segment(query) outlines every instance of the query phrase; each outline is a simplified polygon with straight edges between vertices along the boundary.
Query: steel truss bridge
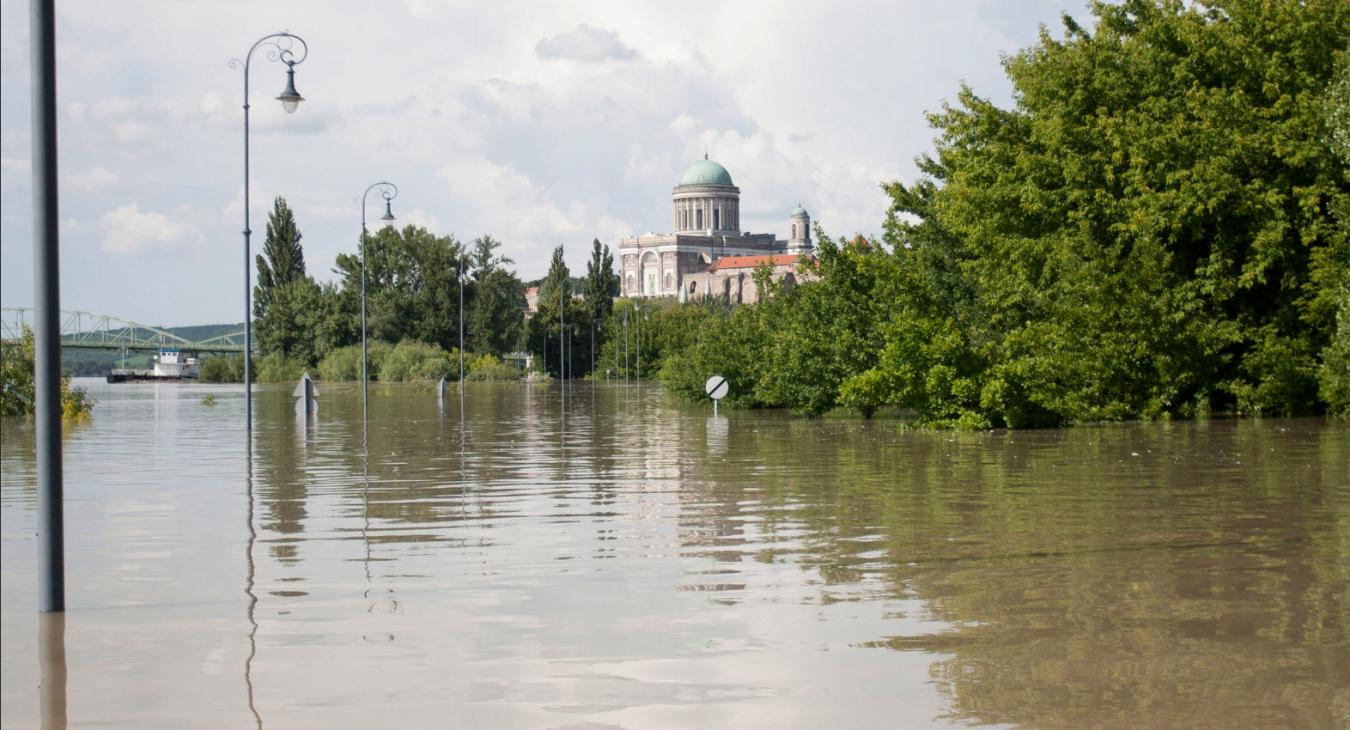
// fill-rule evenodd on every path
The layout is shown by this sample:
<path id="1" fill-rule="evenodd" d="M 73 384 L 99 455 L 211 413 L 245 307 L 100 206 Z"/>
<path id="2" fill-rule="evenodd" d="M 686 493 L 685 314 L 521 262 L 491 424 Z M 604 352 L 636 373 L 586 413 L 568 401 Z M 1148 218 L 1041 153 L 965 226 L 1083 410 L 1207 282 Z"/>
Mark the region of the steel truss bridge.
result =
<path id="1" fill-rule="evenodd" d="M 122 350 L 148 350 L 171 349 L 218 353 L 242 353 L 244 349 L 244 330 L 233 332 L 198 341 L 192 341 L 162 329 L 107 315 L 81 311 L 61 310 L 61 347 L 76 348 Z M 23 329 L 35 315 L 35 309 L 24 307 L 0 307 L 0 338 L 7 342 L 18 341 L 22 336 Z"/>

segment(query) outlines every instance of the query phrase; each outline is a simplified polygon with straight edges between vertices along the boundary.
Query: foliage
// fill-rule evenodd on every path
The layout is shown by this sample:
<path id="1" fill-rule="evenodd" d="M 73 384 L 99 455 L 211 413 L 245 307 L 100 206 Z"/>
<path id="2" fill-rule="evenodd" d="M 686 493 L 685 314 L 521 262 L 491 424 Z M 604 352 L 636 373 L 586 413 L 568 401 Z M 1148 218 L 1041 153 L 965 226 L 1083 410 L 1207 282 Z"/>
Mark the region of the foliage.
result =
<path id="1" fill-rule="evenodd" d="M 411 339 L 451 348 L 459 340 L 459 279 L 467 265 L 462 245 L 449 236 L 435 236 L 422 227 L 410 225 L 401 230 L 385 228 L 365 238 L 365 247 L 368 338 L 394 342 Z M 344 300 L 353 312 L 359 328 L 361 279 L 361 258 L 359 254 L 339 254 L 336 260 L 338 273 L 342 275 Z"/>
<path id="2" fill-rule="evenodd" d="M 19 342 L 12 343 L 0 343 L 0 417 L 33 416 L 36 408 L 35 375 L 35 336 L 30 327 L 24 325 Z M 59 386 L 63 418 L 77 420 L 87 418 L 96 404 L 96 400 L 89 396 L 85 388 L 71 386 L 69 377 L 62 375 Z"/>
<path id="3" fill-rule="evenodd" d="M 537 312 L 528 322 L 526 345 L 529 351 L 537 353 L 536 366 L 551 375 L 561 376 L 560 365 L 562 353 L 566 353 L 567 373 L 570 378 L 579 370 L 584 371 L 589 362 L 590 349 L 588 341 L 590 334 L 590 324 L 584 301 L 572 296 L 576 291 L 576 286 L 563 259 L 563 246 L 558 246 L 553 252 L 548 272 L 540 283 L 540 295 Z M 562 334 L 567 335 L 561 347 L 559 341 Z"/>
<path id="4" fill-rule="evenodd" d="M 243 354 L 238 355 L 210 357 L 203 360 L 199 369 L 199 381 L 207 383 L 243 383 Z"/>
<path id="5" fill-rule="evenodd" d="M 215 394 L 207 394 L 200 401 L 203 406 L 212 407 L 217 404 L 217 400 Z"/>
<path id="6" fill-rule="evenodd" d="M 256 363 L 254 372 L 255 382 L 266 383 L 283 383 L 297 381 L 309 367 L 307 362 L 295 357 L 287 357 L 278 352 L 272 352 L 258 358 Z"/>
<path id="7" fill-rule="evenodd" d="M 590 320 L 599 323 L 604 323 L 612 313 L 613 299 L 619 292 L 620 277 L 613 271 L 613 257 L 609 247 L 600 243 L 598 239 L 593 239 L 592 256 L 587 264 L 587 273 L 582 285 L 582 291 Z"/>
<path id="8" fill-rule="evenodd" d="M 440 346 L 411 340 L 405 340 L 397 345 L 385 356 L 379 369 L 379 379 L 383 382 L 398 382 L 419 380 L 428 381 L 437 381 L 443 378 L 454 380 L 458 378 L 458 350 L 448 352 Z"/>
<path id="9" fill-rule="evenodd" d="M 331 350 L 318 364 L 318 376 L 321 380 L 332 381 L 360 381 L 362 373 L 362 345 L 358 343 Z M 371 379 L 378 379 L 386 356 L 391 352 L 392 346 L 387 342 L 376 340 L 367 343 L 367 361 L 368 373 Z"/>
<path id="10" fill-rule="evenodd" d="M 515 380 L 522 377 L 521 370 L 489 353 L 466 356 L 466 370 L 465 381 L 488 381 Z"/>
<path id="11" fill-rule="evenodd" d="M 306 362 L 315 360 L 314 337 L 306 317 L 315 307 L 320 288 L 306 273 L 300 233 L 292 211 L 283 198 L 277 197 L 268 220 L 263 254 L 256 255 L 257 283 L 255 287 L 253 312 L 259 347 L 262 352 L 300 358 Z"/>
<path id="12" fill-rule="evenodd" d="M 661 354 L 663 379 L 677 392 L 702 399 L 701 377 L 724 370 L 741 405 L 782 406 L 813 415 L 842 404 L 866 414 L 885 406 L 911 409 L 922 423 L 959 427 L 1044 426 L 1091 420 L 1183 416 L 1225 409 L 1254 413 L 1290 413 L 1345 408 L 1350 179 L 1346 145 L 1346 43 L 1350 36 L 1350 6 L 1340 3 L 1181 2 L 1129 0 L 1118 5 L 1095 4 L 1092 33 L 1067 17 L 1062 39 L 1043 33 L 1038 44 L 1004 60 L 1015 91 L 1012 109 L 1000 108 L 963 86 L 955 103 L 928 117 L 939 134 L 934 156 L 919 159 L 922 179 L 884 186 L 891 199 L 883 240 L 837 243 L 820 234 L 819 280 L 785 291 L 770 288 L 764 301 L 703 329 L 684 351 Z"/>
<path id="13" fill-rule="evenodd" d="M 515 273 L 506 268 L 511 259 L 496 255 L 495 250 L 502 245 L 487 234 L 475 240 L 470 260 L 473 272 L 466 308 L 467 329 L 466 342 L 471 351 L 501 355 L 516 349 L 523 335 L 523 313 L 526 308 L 523 285 Z"/>

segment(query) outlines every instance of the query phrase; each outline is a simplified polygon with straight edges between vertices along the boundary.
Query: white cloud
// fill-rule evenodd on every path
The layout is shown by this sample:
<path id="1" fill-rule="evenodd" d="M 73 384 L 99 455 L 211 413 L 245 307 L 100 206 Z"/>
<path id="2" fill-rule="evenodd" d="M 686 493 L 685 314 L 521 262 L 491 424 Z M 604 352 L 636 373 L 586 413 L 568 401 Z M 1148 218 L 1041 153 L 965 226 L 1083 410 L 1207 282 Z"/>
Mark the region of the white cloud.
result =
<path id="1" fill-rule="evenodd" d="M 399 218 L 466 241 L 487 232 L 500 239 L 525 279 L 543 274 L 551 247 L 566 243 L 569 266 L 582 266 L 592 236 L 612 245 L 622 235 L 670 228 L 670 189 L 704 150 L 727 167 L 742 190 L 743 220 L 752 229 L 786 235 L 785 214 L 800 201 L 834 234 L 878 234 L 886 211 L 881 181 L 916 173 L 912 159 L 930 148 L 933 135 L 921 114 L 955 95 L 960 79 L 1003 104 L 1009 97 L 998 55 L 1035 42 L 1040 22 L 1056 27 L 1061 9 L 1082 16 L 1082 0 L 1027 0 L 1013 5 L 970 0 L 934 5 L 883 2 L 795 4 L 790 13 L 765 0 L 660 4 L 578 0 L 524 5 L 402 0 L 375 11 L 353 2 L 105 3 L 80 0 L 62 4 L 62 214 L 86 224 L 63 229 L 77 255 L 63 258 L 63 280 L 90 296 L 89 306 L 152 319 L 171 307 L 182 324 L 234 320 L 234 282 L 184 275 L 185 256 L 121 256 L 129 251 L 174 251 L 201 239 L 190 264 L 208 270 L 238 266 L 242 171 L 241 72 L 226 65 L 267 29 L 292 28 L 312 43 L 313 55 L 297 69 L 296 85 L 308 100 L 290 116 L 272 99 L 285 83 L 285 67 L 255 53 L 251 82 L 252 224 L 258 241 L 274 196 L 290 200 L 302 229 L 311 272 L 324 279 L 333 256 L 354 250 L 360 214 L 354 198 L 374 179 L 388 178 L 402 189 L 393 211 Z M 30 230 L 28 85 L 25 4 L 0 0 L 4 96 L 0 112 L 0 156 L 4 161 L 2 288 L 20 300 L 32 281 L 21 255 Z M 129 207 L 112 213 L 104 196 L 132 190 L 157 213 Z M 375 49 L 403 48 L 419 61 L 393 69 Z M 125 299 L 125 291 L 152 291 L 174 304 L 157 308 L 150 298 Z M 193 64 L 165 64 L 164 58 L 192 58 Z M 103 284 L 117 270 L 117 285 Z"/>
<path id="2" fill-rule="evenodd" d="M 608 60 L 630 60 L 638 55 L 635 50 L 624 45 L 615 31 L 596 28 L 583 24 L 573 30 L 540 40 L 535 47 L 537 55 L 543 59 L 559 59 L 592 62 L 598 62 Z"/>
<path id="3" fill-rule="evenodd" d="M 104 214 L 100 219 L 100 228 L 102 232 L 101 248 L 106 252 L 121 255 L 131 255 L 153 251 L 168 251 L 193 246 L 202 240 L 201 234 L 191 226 L 173 221 L 163 214 L 151 212 L 141 213 L 136 202 Z"/>
<path id="4" fill-rule="evenodd" d="M 83 193 L 96 193 L 107 189 L 119 183 L 119 176 L 100 165 L 90 169 L 69 173 L 64 177 L 63 181 L 70 190 Z"/>

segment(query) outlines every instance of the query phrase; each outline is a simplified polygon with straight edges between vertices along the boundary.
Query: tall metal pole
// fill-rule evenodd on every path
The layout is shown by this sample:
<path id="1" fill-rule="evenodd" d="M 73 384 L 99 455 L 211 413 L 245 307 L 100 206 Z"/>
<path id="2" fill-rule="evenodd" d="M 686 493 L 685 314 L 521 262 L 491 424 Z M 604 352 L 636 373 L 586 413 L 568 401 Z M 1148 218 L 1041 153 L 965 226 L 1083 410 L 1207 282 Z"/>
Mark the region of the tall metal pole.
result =
<path id="1" fill-rule="evenodd" d="M 362 227 L 360 243 L 361 273 L 361 326 L 362 360 L 361 364 L 363 425 L 368 423 L 368 363 L 366 287 L 367 273 L 366 246 L 368 235 L 366 225 L 366 215 L 365 204 L 363 195 L 362 212 Z"/>
<path id="2" fill-rule="evenodd" d="M 565 380 L 566 376 L 565 369 L 566 364 L 564 346 L 563 328 L 565 320 L 565 312 L 564 293 L 566 282 L 565 280 L 560 283 L 559 289 L 560 305 L 560 318 L 559 341 L 560 357 L 559 361 L 560 369 L 560 384 L 565 388 Z"/>
<path id="3" fill-rule="evenodd" d="M 39 613 L 64 612 L 63 489 L 61 432 L 60 361 L 59 229 L 54 0 L 32 0 L 30 6 L 30 26 L 32 74 L 32 166 L 35 296 L 35 401 L 37 496 Z"/>
<path id="4" fill-rule="evenodd" d="M 462 254 L 460 259 L 459 286 L 459 387 L 461 394 L 463 394 L 464 372 L 464 302 L 463 298 L 464 288 L 464 260 Z"/>
<path id="5" fill-rule="evenodd" d="M 244 220 L 243 236 L 244 242 L 244 286 L 245 346 L 243 355 L 244 367 L 243 377 L 245 394 L 246 430 L 251 432 L 252 417 L 251 382 L 251 278 L 252 264 L 250 250 L 250 154 L 249 131 L 249 77 L 248 68 L 249 58 L 246 58 L 244 70 L 243 124 L 244 136 L 244 150 L 243 154 L 244 172 L 243 206 Z M 250 58 L 253 49 L 249 53 Z"/>
<path id="6" fill-rule="evenodd" d="M 635 368 L 635 380 L 640 386 L 641 370 L 641 326 L 642 316 L 640 303 L 635 318 L 636 359 Z"/>
<path id="7" fill-rule="evenodd" d="M 252 262 L 250 252 L 250 229 L 249 112 L 249 71 L 253 52 L 263 44 L 271 45 L 275 50 L 268 53 L 268 58 L 288 64 L 288 87 L 277 99 L 282 101 L 288 112 L 294 111 L 295 105 L 303 99 L 295 91 L 293 84 L 294 65 L 303 62 L 307 56 L 307 44 L 299 37 L 283 31 L 266 35 L 253 44 L 242 62 L 236 59 L 230 61 L 230 67 L 243 67 L 244 84 L 243 88 L 244 136 L 244 183 L 243 202 L 244 224 L 244 296 L 245 326 L 244 377 L 246 424 L 246 430 L 251 431 L 252 418 L 251 385 L 251 326 L 252 322 L 251 303 L 251 278 Z M 292 50 L 292 40 L 299 43 L 304 52 L 297 61 Z"/>
<path id="8" fill-rule="evenodd" d="M 629 312 L 625 310 L 624 317 L 624 373 L 625 385 L 629 385 L 629 336 L 628 332 L 629 324 Z"/>
<path id="9" fill-rule="evenodd" d="M 366 220 L 367 196 L 372 190 L 379 189 L 386 204 L 386 211 L 381 220 L 390 225 L 394 220 L 389 206 L 390 202 L 398 196 L 398 187 L 386 180 L 371 184 L 363 193 L 361 205 L 361 224 L 362 228 L 360 244 L 361 274 L 361 330 L 362 352 L 362 390 L 363 424 L 368 420 L 368 355 L 367 332 L 367 306 L 366 291 L 367 271 L 366 248 L 368 236 Z"/>

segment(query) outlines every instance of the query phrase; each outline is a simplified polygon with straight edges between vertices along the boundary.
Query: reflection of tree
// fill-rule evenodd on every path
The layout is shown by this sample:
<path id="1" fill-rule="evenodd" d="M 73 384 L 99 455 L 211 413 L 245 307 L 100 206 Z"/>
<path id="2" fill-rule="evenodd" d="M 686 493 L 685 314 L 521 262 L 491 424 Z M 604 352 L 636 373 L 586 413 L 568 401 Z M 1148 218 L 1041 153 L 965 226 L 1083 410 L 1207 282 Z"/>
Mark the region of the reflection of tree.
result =
<path id="1" fill-rule="evenodd" d="M 474 383 L 469 386 L 463 430 L 456 393 L 440 408 L 430 387 L 376 385 L 371 392 L 369 490 L 363 494 L 360 395 L 325 393 L 316 438 L 306 454 L 293 431 L 257 444 L 261 524 L 275 537 L 317 531 L 318 509 L 305 513 L 306 469 L 324 486 L 340 485 L 338 533 L 355 538 L 354 522 L 368 517 L 373 560 L 400 561 L 418 547 L 488 546 L 508 520 L 568 537 L 592 530 L 595 558 L 630 552 L 636 560 L 684 559 L 691 573 L 679 590 L 708 591 L 721 603 L 782 599 L 770 589 L 743 592 L 756 561 L 797 565 L 821 605 L 846 600 L 910 609 L 947 629 L 921 636 L 910 622 L 868 638 L 855 651 L 917 651 L 933 654 L 931 673 L 956 721 L 1053 727 L 1212 724 L 1295 726 L 1334 726 L 1331 707 L 1350 707 L 1349 581 L 1350 577 L 1350 445 L 1344 426 L 1321 421 L 1221 421 L 981 434 L 903 432 L 884 422 L 791 419 L 774 413 L 732 413 L 725 434 L 711 434 L 706 412 L 664 401 L 658 389 L 602 386 L 594 395 L 578 383 L 562 419 L 557 387 Z M 376 563 L 384 587 L 402 585 L 390 563 Z"/>
<path id="2" fill-rule="evenodd" d="M 253 441 L 257 461 L 256 490 L 261 507 L 259 522 L 261 529 L 270 534 L 265 540 L 272 555 L 285 566 L 299 563 L 299 548 L 305 528 L 308 492 L 305 470 L 305 443 L 293 433 L 292 413 L 278 411 L 279 399 L 269 399 L 259 410 L 260 416 L 266 413 L 268 429 Z"/>
<path id="3" fill-rule="evenodd" d="M 1334 702 L 1350 700 L 1350 604 L 1350 512 L 1345 481 L 1350 453 L 1344 431 L 1310 420 L 1276 428 L 1259 422 L 1227 422 L 988 434 L 880 433 L 875 425 L 790 421 L 767 428 L 733 428 L 734 451 L 754 458 L 706 459 L 703 477 L 681 496 L 691 505 L 683 512 L 703 536 L 685 543 L 735 555 L 751 549 L 763 560 L 793 555 L 797 563 L 818 573 L 823 604 L 863 589 L 864 579 L 881 577 L 891 598 L 920 597 L 933 618 L 954 627 L 935 635 L 880 637 L 868 646 L 939 653 L 931 674 L 951 703 L 951 717 L 963 721 L 1069 727 L 1130 724 L 1144 718 L 1163 725 L 1228 724 L 1328 726 Z M 718 539 L 742 527 L 740 504 L 754 496 L 763 519 L 752 547 Z"/>

